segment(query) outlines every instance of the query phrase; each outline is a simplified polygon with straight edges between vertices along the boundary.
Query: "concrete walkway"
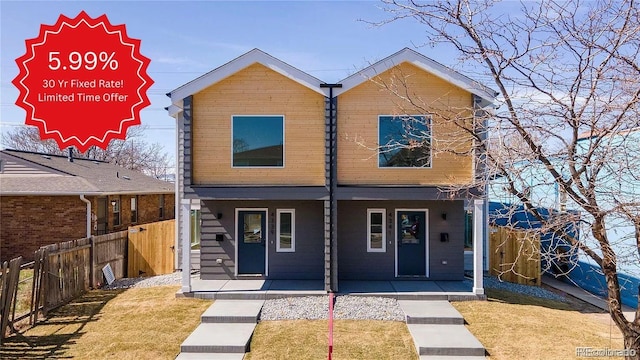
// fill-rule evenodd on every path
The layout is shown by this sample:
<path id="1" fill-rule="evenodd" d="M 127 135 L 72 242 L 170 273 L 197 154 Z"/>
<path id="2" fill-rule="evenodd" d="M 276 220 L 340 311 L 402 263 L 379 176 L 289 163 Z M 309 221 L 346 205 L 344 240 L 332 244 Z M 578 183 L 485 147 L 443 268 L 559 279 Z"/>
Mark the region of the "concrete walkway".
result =
<path id="1" fill-rule="evenodd" d="M 265 300 L 216 300 L 201 316 L 201 323 L 182 344 L 178 360 L 214 359 L 242 359 L 249 348 L 250 341 Z M 444 359 L 449 360 L 484 359 L 485 350 L 481 343 L 466 329 L 462 315 L 447 301 L 441 300 L 398 300 L 399 305 L 406 315 L 406 322 L 421 359 Z"/>
<path id="2" fill-rule="evenodd" d="M 413 338 L 416 349 L 421 359 L 445 359 L 449 360 L 476 359 L 485 359 L 485 350 L 483 346 L 468 330 L 464 325 L 464 320 L 461 314 L 447 301 L 403 300 L 398 301 L 401 308 L 405 313 L 407 325 Z"/>
<path id="3" fill-rule="evenodd" d="M 264 302 L 263 300 L 245 300 L 241 301 L 227 300 L 217 300 L 201 315 L 201 323 L 187 339 L 181 344 L 181 352 L 178 356 L 177 360 L 216 359 L 242 360 L 248 349 L 252 334 L 257 324 L 260 312 Z"/>
<path id="4" fill-rule="evenodd" d="M 602 298 L 581 288 L 566 283 L 549 276 L 542 276 L 542 283 L 546 285 L 561 291 L 599 308 L 605 311 L 609 311 L 607 302 Z M 626 318 L 631 322 L 635 317 L 635 309 L 625 305 L 622 305 L 623 311 Z"/>

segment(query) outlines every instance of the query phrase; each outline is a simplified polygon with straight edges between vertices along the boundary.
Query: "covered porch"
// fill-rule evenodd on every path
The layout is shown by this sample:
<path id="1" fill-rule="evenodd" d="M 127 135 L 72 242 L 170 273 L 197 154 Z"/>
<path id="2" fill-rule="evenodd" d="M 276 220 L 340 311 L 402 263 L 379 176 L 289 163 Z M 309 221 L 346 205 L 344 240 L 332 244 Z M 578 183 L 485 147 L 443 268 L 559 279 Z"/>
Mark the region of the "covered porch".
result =
<path id="1" fill-rule="evenodd" d="M 313 296 L 327 296 L 323 280 L 244 280 L 201 280 L 198 275 L 191 275 L 191 290 L 186 292 L 182 289 L 177 292 L 176 297 L 190 297 L 212 299 L 270 299 L 286 297 Z M 486 295 L 473 293 L 473 284 L 471 278 L 460 281 L 427 281 L 423 280 L 409 281 L 402 280 L 382 281 L 357 281 L 341 280 L 340 285 L 340 290 L 336 295 L 377 296 L 394 298 L 400 300 L 442 300 L 455 301 L 484 299 Z"/>

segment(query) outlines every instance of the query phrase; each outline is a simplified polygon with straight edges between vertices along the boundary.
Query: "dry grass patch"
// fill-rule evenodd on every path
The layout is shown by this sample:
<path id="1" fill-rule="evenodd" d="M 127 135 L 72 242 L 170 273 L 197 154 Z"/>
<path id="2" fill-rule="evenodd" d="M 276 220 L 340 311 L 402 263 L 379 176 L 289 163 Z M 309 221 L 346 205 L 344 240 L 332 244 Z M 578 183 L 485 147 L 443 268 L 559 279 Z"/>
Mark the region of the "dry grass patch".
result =
<path id="1" fill-rule="evenodd" d="M 615 327 L 611 327 L 598 318 L 603 311 L 575 302 L 565 303 L 535 298 L 499 290 L 488 290 L 489 301 L 454 302 L 454 306 L 464 317 L 470 330 L 486 348 L 492 359 L 557 359 L 562 360 L 576 358 L 575 347 L 585 347 L 623 349 L 622 336 Z"/>
<path id="2" fill-rule="evenodd" d="M 407 360 L 418 359 L 412 338 L 405 323 L 390 321 L 336 320 L 334 324 L 334 346 L 333 359 L 402 359 Z M 253 360 L 292 359 L 326 359 L 328 352 L 328 322 L 324 320 L 292 320 L 288 321 L 266 321 L 260 322 L 255 331 L 251 343 L 251 351 L 244 359 Z"/>
<path id="3" fill-rule="evenodd" d="M 178 289 L 175 285 L 149 288 L 105 291 L 100 290 L 92 291 L 51 313 L 49 317 L 34 328 L 8 338 L 0 349 L 0 359 L 21 359 L 25 358 L 38 359 L 59 358 L 94 359 L 173 359 L 178 355 L 180 343 L 200 324 L 200 316 L 212 302 L 196 299 L 176 299 L 175 294 Z"/>

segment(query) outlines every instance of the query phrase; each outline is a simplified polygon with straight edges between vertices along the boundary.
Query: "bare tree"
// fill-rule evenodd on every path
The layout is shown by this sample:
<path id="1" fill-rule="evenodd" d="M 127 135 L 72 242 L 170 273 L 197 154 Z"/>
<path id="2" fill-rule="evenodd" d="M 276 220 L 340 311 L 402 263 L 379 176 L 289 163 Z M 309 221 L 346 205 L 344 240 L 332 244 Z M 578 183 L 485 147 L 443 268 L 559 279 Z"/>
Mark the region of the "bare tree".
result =
<path id="1" fill-rule="evenodd" d="M 498 91 L 498 105 L 484 127 L 455 111 L 442 119 L 475 139 L 472 151 L 480 152 L 478 168 L 484 170 L 477 181 L 466 186 L 483 188 L 490 182 L 499 185 L 502 192 L 526 211 L 531 220 L 538 223 L 540 232 L 551 233 L 566 242 L 563 251 L 549 251 L 546 255 L 549 260 L 562 261 L 574 250 L 589 258 L 601 268 L 606 280 L 610 316 L 623 334 L 625 348 L 634 350 L 626 358 L 640 359 L 640 310 L 636 310 L 635 319 L 626 319 L 622 310 L 619 275 L 620 266 L 637 268 L 640 250 L 640 103 L 640 7 L 633 1 L 606 0 L 589 2 L 546 0 L 506 4 L 490 0 L 412 1 L 384 0 L 384 9 L 392 16 L 378 25 L 394 21 L 417 21 L 425 26 L 426 45 L 450 47 L 458 54 L 459 69 L 492 84 Z M 382 85 L 412 107 L 418 107 L 428 114 L 435 110 L 431 104 L 403 87 L 403 77 L 399 76 L 395 81 L 383 81 Z M 613 238 L 610 231 L 617 226 L 630 231 L 620 238 Z M 433 152 L 450 151 L 433 139 Z M 544 207 L 554 207 L 555 211 L 543 212 Z M 505 14 L 504 6 L 516 7 Z M 581 226 L 580 237 L 574 230 Z M 567 214 L 566 207 L 576 211 Z"/>
<path id="2" fill-rule="evenodd" d="M 168 155 L 164 150 L 163 146 L 158 143 L 148 143 L 144 138 L 145 126 L 137 126 L 128 128 L 126 140 L 112 140 L 105 149 L 94 146 L 81 155 L 86 158 L 110 162 L 129 169 L 141 171 L 148 175 L 158 178 L 165 178 L 168 170 L 172 169 Z M 26 126 L 17 128 L 2 135 L 2 147 L 18 150 L 37 152 L 59 155 L 64 155 L 66 149 L 60 149 L 55 141 L 51 139 L 41 141 L 38 129 L 34 127 Z"/>

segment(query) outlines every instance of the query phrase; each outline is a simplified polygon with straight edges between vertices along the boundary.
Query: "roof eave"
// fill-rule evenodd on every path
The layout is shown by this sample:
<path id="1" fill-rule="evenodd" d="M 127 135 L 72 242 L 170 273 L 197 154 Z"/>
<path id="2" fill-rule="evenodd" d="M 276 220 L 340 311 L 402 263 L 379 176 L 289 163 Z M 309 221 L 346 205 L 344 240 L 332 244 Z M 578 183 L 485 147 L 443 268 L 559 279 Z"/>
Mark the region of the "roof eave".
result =
<path id="1" fill-rule="evenodd" d="M 178 106 L 180 101 L 188 96 L 192 95 L 234 74 L 256 63 L 260 64 L 320 94 L 325 95 L 323 90 L 319 86 L 322 81 L 280 60 L 258 49 L 254 49 L 233 60 L 179 87 L 169 93 L 173 104 Z"/>
<path id="2" fill-rule="evenodd" d="M 493 104 L 496 97 L 495 91 L 419 53 L 408 48 L 404 48 L 398 52 L 389 56 L 350 76 L 340 81 L 342 88 L 337 88 L 335 91 L 336 96 L 340 95 L 361 84 L 372 79 L 386 71 L 404 62 L 407 62 L 417 67 L 482 98 L 488 104 Z"/>

